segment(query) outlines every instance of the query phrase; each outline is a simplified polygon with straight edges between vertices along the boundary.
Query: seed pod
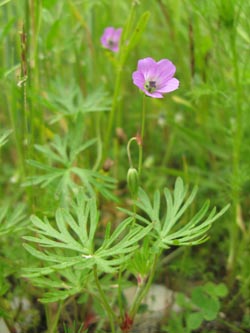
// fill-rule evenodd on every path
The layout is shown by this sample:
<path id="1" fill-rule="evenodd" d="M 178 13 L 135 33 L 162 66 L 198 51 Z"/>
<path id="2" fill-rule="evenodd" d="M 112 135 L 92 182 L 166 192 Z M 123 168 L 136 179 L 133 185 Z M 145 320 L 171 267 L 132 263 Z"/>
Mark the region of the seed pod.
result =
<path id="1" fill-rule="evenodd" d="M 139 177 L 138 172 L 135 168 L 131 167 L 130 167 L 127 174 L 127 179 L 128 187 L 130 191 L 133 198 L 136 198 L 138 193 L 139 183 Z"/>

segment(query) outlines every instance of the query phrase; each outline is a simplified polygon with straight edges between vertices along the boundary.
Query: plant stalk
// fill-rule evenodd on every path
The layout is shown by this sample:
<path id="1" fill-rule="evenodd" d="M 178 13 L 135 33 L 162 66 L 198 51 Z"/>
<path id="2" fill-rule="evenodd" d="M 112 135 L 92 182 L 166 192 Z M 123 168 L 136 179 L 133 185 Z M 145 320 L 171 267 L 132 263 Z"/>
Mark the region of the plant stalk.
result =
<path id="1" fill-rule="evenodd" d="M 242 139 L 243 130 L 242 127 L 242 96 L 239 69 L 237 49 L 236 42 L 236 32 L 233 30 L 231 38 L 231 45 L 233 60 L 234 77 L 235 81 L 236 89 L 236 106 L 237 110 L 236 117 L 236 125 L 233 141 L 233 150 L 232 181 L 232 206 L 233 216 L 230 228 L 230 237 L 229 254 L 228 258 L 227 267 L 229 274 L 229 284 L 233 283 L 235 272 L 235 268 L 237 255 L 237 251 L 239 239 L 238 214 L 240 202 L 241 182 L 239 181 L 240 175 L 240 154 Z"/>
<path id="2" fill-rule="evenodd" d="M 111 332 L 114 333 L 115 333 L 115 324 L 114 319 L 116 318 L 114 313 L 111 308 L 108 302 L 105 294 L 100 284 L 97 271 L 97 267 L 95 265 L 94 267 L 94 275 L 95 281 L 100 297 L 103 304 L 104 309 L 105 309 L 109 318 L 109 320 L 111 328 Z"/>
<path id="3" fill-rule="evenodd" d="M 142 106 L 142 110 L 141 125 L 141 129 L 140 136 L 138 144 L 139 144 L 139 156 L 138 169 L 139 177 L 141 174 L 142 168 L 143 152 L 144 133 L 145 131 L 145 112 L 146 104 L 145 99 L 146 101 L 146 97 L 147 96 L 143 95 Z"/>
<path id="4" fill-rule="evenodd" d="M 144 298 L 147 294 L 152 284 L 153 279 L 155 275 L 156 267 L 158 261 L 159 255 L 158 253 L 157 255 L 155 255 L 152 267 L 147 281 L 146 284 L 142 285 L 143 286 L 138 286 L 138 289 L 135 296 L 133 303 L 129 312 L 129 315 L 131 319 L 134 319 L 135 316 L 138 311 L 139 307 L 141 304 Z"/>
<path id="5" fill-rule="evenodd" d="M 46 316 L 48 328 L 48 333 L 55 333 L 57 332 L 57 328 L 58 322 L 60 318 L 61 313 L 63 306 L 63 302 L 59 302 L 59 304 L 56 313 L 52 318 L 50 311 L 50 310 L 47 306 L 46 309 Z"/>

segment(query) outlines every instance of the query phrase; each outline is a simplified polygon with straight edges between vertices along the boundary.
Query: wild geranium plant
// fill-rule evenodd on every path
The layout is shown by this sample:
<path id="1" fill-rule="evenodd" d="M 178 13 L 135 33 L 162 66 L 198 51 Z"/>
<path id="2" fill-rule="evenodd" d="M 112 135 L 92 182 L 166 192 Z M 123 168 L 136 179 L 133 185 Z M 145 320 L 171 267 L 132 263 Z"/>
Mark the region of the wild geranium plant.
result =
<path id="1" fill-rule="evenodd" d="M 41 265 L 26 268 L 24 276 L 32 281 L 34 285 L 46 290 L 40 300 L 45 303 L 61 302 L 73 297 L 80 297 L 84 294 L 91 298 L 95 297 L 106 312 L 110 328 L 113 333 L 119 329 L 123 332 L 127 332 L 132 328 L 135 317 L 144 298 L 149 290 L 160 262 L 162 252 L 172 246 L 191 246 L 201 244 L 208 239 L 207 233 L 213 222 L 225 212 L 228 206 L 217 213 L 215 208 L 209 212 L 209 202 L 205 202 L 201 209 L 191 217 L 189 221 L 182 222 L 184 214 L 193 202 L 197 191 L 196 186 L 190 193 L 181 178 L 177 178 L 173 193 L 166 187 L 162 194 L 156 190 L 152 200 L 144 189 L 139 188 L 142 169 L 142 146 L 144 134 L 145 107 L 143 107 L 142 123 L 140 136 L 129 140 L 127 148 L 130 166 L 127 177 L 128 185 L 133 202 L 133 210 L 119 208 L 127 216 L 117 223 L 109 221 L 102 234 L 103 227 L 93 184 L 98 188 L 100 193 L 107 194 L 105 177 L 101 177 L 95 172 L 95 183 L 88 172 L 75 166 L 77 156 L 93 144 L 93 140 L 82 145 L 74 143 L 66 136 L 64 140 L 57 137 L 50 148 L 38 146 L 35 147 L 52 160 L 63 165 L 58 168 L 47 168 L 42 164 L 35 161 L 29 161 L 32 165 L 44 170 L 47 174 L 31 179 L 29 184 L 41 184 L 45 186 L 57 178 L 66 186 L 64 192 L 76 196 L 70 204 L 56 210 L 55 216 L 51 218 L 32 216 L 31 221 L 33 235 L 23 237 L 28 242 L 24 244 L 27 251 L 40 260 Z M 133 81 L 146 95 L 155 98 L 162 98 L 163 94 L 176 90 L 180 83 L 174 76 L 176 68 L 167 58 L 157 62 L 149 57 L 138 61 L 138 70 L 132 74 Z M 117 53 L 121 29 L 107 28 L 101 40 L 104 46 Z M 137 291 L 130 307 L 124 302 L 123 287 L 132 273 L 137 284 Z M 138 175 L 137 169 L 133 167 L 130 152 L 130 143 L 135 140 L 139 143 Z M 59 306 L 52 322 L 51 333 L 57 323 L 64 306 Z M 75 173 L 81 182 L 74 182 Z M 110 194 L 109 200 L 116 200 Z M 65 191 L 69 187 L 72 191 Z M 161 203 L 163 197 L 165 205 Z"/>
<path id="2" fill-rule="evenodd" d="M 33 236 L 23 237 L 28 242 L 23 245 L 33 256 L 39 259 L 42 265 L 26 268 L 24 276 L 31 280 L 33 284 L 46 290 L 40 301 L 47 303 L 66 300 L 72 297 L 78 297 L 82 294 L 97 298 L 106 312 L 112 332 L 117 332 L 119 327 L 123 332 L 127 332 L 132 326 L 138 310 L 153 281 L 155 273 L 160 262 L 162 251 L 173 246 L 189 246 L 201 244 L 208 239 L 208 231 L 212 224 L 216 220 L 227 210 L 228 206 L 217 213 L 215 208 L 209 212 L 209 202 L 204 203 L 200 210 L 188 221 L 183 225 L 183 216 L 191 205 L 197 192 L 197 187 L 190 192 L 179 177 L 175 184 L 173 195 L 168 188 L 164 189 L 163 194 L 165 205 L 161 204 L 161 193 L 156 191 L 152 201 L 144 190 L 140 189 L 138 199 L 134 202 L 137 212 L 121 209 L 127 216 L 115 226 L 114 221 L 110 221 L 105 228 L 104 236 L 100 238 L 100 228 L 104 228 L 100 222 L 100 212 L 98 211 L 96 198 L 89 198 L 82 189 L 68 209 L 59 208 L 56 212 L 54 218 L 49 219 L 32 216 L 31 219 Z M 131 307 L 127 308 L 122 295 L 123 287 L 129 274 L 133 274 L 138 288 Z M 55 316 L 57 320 L 63 308 L 59 307 Z M 120 304 L 118 309 L 114 306 L 117 302 Z M 144 255 L 138 258 L 138 253 L 144 253 Z M 57 325 L 54 319 L 53 325 Z"/>
<path id="3" fill-rule="evenodd" d="M 138 322 L 146 315 L 145 294 L 153 292 L 152 283 L 163 284 L 174 295 L 183 295 L 174 303 L 182 307 L 183 312 L 175 317 L 173 306 L 161 326 L 167 325 L 166 331 L 177 333 L 199 331 L 243 332 L 249 329 L 250 252 L 249 207 L 250 161 L 249 144 L 250 104 L 249 83 L 250 73 L 249 50 L 249 1 L 243 1 L 199 1 L 178 0 L 178 8 L 170 1 L 135 0 L 123 1 L 85 0 L 48 1 L 15 1 L 1 0 L 0 5 L 1 30 L 0 65 L 0 166 L 0 332 L 92 333 L 136 331 Z M 223 300 L 219 286 L 222 281 L 227 285 L 229 301 Z M 233 209 L 210 231 L 212 225 L 226 211 L 229 200 Z M 209 196 L 218 210 L 209 207 Z M 126 287 L 136 292 L 129 298 Z M 199 245 L 196 251 L 183 248 Z M 198 199 L 196 184 L 201 188 Z M 210 235 L 213 240 L 204 244 Z"/>

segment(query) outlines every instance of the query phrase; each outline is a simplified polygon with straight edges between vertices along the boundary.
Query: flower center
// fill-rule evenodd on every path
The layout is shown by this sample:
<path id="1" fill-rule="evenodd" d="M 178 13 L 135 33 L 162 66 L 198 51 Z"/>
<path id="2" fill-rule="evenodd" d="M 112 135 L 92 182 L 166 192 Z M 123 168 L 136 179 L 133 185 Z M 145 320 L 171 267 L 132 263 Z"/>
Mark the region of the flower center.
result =
<path id="1" fill-rule="evenodd" d="M 156 81 L 147 81 L 144 86 L 146 90 L 150 93 L 151 93 L 155 91 L 157 87 L 156 86 Z"/>
<path id="2" fill-rule="evenodd" d="M 108 42 L 109 47 L 113 47 L 116 46 L 116 43 L 112 40 L 109 39 Z"/>

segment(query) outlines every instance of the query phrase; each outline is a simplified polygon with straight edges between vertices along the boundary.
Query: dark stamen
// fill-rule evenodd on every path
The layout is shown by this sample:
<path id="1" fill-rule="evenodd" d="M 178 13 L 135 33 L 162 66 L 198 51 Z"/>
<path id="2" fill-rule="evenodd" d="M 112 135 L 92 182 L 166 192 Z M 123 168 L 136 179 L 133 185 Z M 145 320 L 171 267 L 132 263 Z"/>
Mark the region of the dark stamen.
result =
<path id="1" fill-rule="evenodd" d="M 145 83 L 145 87 L 148 91 L 149 92 L 151 93 L 152 92 L 156 89 L 156 81 L 149 81 Z"/>
<path id="2" fill-rule="evenodd" d="M 149 81 L 149 88 L 156 88 L 156 81 Z"/>
<path id="3" fill-rule="evenodd" d="M 112 47 L 116 44 L 111 40 L 108 40 L 108 44 L 111 48 Z"/>

